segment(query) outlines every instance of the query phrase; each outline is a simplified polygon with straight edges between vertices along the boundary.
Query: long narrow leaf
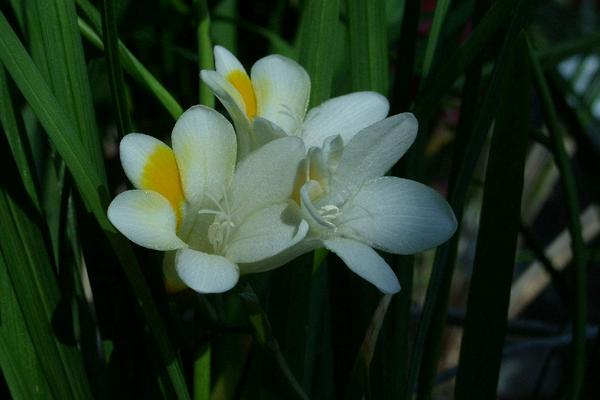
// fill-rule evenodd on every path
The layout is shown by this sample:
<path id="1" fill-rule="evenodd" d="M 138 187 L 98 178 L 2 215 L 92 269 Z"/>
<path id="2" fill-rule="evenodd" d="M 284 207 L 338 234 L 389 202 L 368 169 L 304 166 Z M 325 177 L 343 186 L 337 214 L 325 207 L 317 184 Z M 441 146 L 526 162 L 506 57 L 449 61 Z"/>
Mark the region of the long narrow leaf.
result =
<path id="1" fill-rule="evenodd" d="M 174 119 L 178 118 L 183 112 L 182 108 L 175 99 L 164 87 L 132 53 L 128 49 L 123 43 L 119 41 L 119 53 L 123 69 L 142 85 L 152 92 L 154 95 Z M 79 18 L 78 24 L 83 36 L 99 49 L 104 50 L 104 46 L 102 40 L 97 32 L 101 32 L 101 19 L 100 14 L 93 5 L 86 0 L 78 0 L 77 2 L 92 24 L 93 29 Z"/>
<path id="2" fill-rule="evenodd" d="M 339 15 L 339 0 L 308 0 L 304 9 L 299 33 L 300 47 L 300 62 L 306 69 L 311 79 L 311 92 L 310 105 L 315 106 L 328 98 L 331 91 L 331 84 L 333 76 L 332 57 L 336 49 L 337 36 L 336 31 Z"/>
<path id="3" fill-rule="evenodd" d="M 573 359 L 570 371 L 569 399 L 581 399 L 585 375 L 586 355 L 586 327 L 588 314 L 587 265 L 588 256 L 582 235 L 582 228 L 580 220 L 581 213 L 579 204 L 579 198 L 571 165 L 564 143 L 564 133 L 559 121 L 553 101 L 540 64 L 533 50 L 529 44 L 529 57 L 532 65 L 534 78 L 541 97 L 544 112 L 552 143 L 553 152 L 560 175 L 569 215 L 568 225 L 575 266 L 574 270 L 575 280 L 575 295 L 573 319 L 574 319 L 572 349 Z"/>
<path id="4" fill-rule="evenodd" d="M 529 127 L 530 107 L 530 73 L 527 58 L 527 47 L 524 34 L 521 34 L 514 47 L 507 72 L 512 78 L 502 88 L 487 166 L 479 232 L 467 307 L 455 393 L 457 399 L 495 398 L 507 323 L 507 314 L 519 232 L 524 169 Z"/>
<path id="5" fill-rule="evenodd" d="M 88 158 L 78 150 L 81 146 L 75 128 L 58 104 L 44 80 L 9 25 L 4 15 L 0 11 L 0 59 L 33 109 L 68 168 L 74 179 L 82 198 L 92 212 L 112 245 L 134 291 L 158 345 L 158 347 L 179 397 L 189 398 L 181 369 L 170 343 L 165 329 L 130 245 L 124 239 L 109 222 L 105 212 L 108 196 L 107 190 L 100 179 L 95 173 Z"/>
<path id="6" fill-rule="evenodd" d="M 440 37 L 446 16 L 447 13 L 450 6 L 450 0 L 440 0 L 436 5 L 433 17 L 432 25 L 430 31 L 425 52 L 422 75 L 427 76 L 434 61 L 435 55 L 440 42 Z"/>
<path id="7" fill-rule="evenodd" d="M 473 130 L 475 134 L 471 135 L 465 149 L 465 155 L 459 164 L 457 177 L 450 194 L 449 201 L 460 223 L 462 216 L 463 206 L 466 196 L 468 187 L 477 161 L 491 123 L 498 99 L 499 88 L 503 85 L 507 78 L 506 69 L 506 57 L 523 26 L 527 21 L 528 15 L 526 11 L 528 7 L 527 1 L 519 0 L 515 11 L 498 57 L 494 72 L 479 113 L 476 118 Z M 449 242 L 441 246 L 437 251 L 429 284 L 422 316 L 418 328 L 414 350 L 411 356 L 410 372 L 407 390 L 411 392 L 415 389 L 417 376 L 420 371 L 422 356 L 425 347 L 431 348 L 439 345 L 439 335 L 434 342 L 426 343 L 426 339 L 429 333 L 431 323 L 435 319 L 445 318 L 448 292 L 455 252 L 459 235 L 455 235 Z M 420 392 L 425 397 L 430 396 L 431 390 L 430 386 L 421 385 Z M 493 6 L 486 15 L 494 15 L 501 20 L 502 15 L 495 14 Z M 430 360 L 427 364 L 432 369 L 436 364 L 435 360 Z M 477 27 L 487 22 L 485 16 Z M 426 377 L 432 373 L 426 371 L 422 372 Z M 436 356 L 434 351 L 431 355 Z"/>
<path id="8" fill-rule="evenodd" d="M 38 191 L 39 186 L 35 175 L 35 171 L 29 146 L 26 140 L 25 132 L 18 126 L 18 119 L 12 101 L 4 68 L 0 66 L 0 123 L 4 130 L 22 182 L 29 197 L 36 209 L 40 212 L 41 208 Z"/>
<path id="9" fill-rule="evenodd" d="M 82 144 L 82 148 L 86 153 L 95 172 L 104 182 L 106 179 L 100 139 L 93 107 L 91 91 L 78 27 L 74 1 L 56 0 L 36 0 L 26 6 L 37 7 L 37 20 L 29 20 L 27 24 L 34 24 L 40 27 L 46 54 L 48 58 L 49 83 L 55 96 L 69 117 L 73 121 Z"/>
<path id="10" fill-rule="evenodd" d="M 22 311 L 9 276 L 4 258 L 0 252 L 0 292 L 2 296 L 0 303 L 0 368 L 12 396 L 16 399 L 52 399 L 53 395 L 35 350 L 33 342 L 26 325 L 26 317 Z"/>
<path id="11" fill-rule="evenodd" d="M 53 321 L 59 313 L 67 311 L 59 308 L 60 294 L 51 259 L 45 245 L 40 222 L 33 211 L 28 208 L 28 202 L 23 200 L 22 193 L 18 183 L 12 182 L 10 177 L 15 170 L 5 163 L 4 168 L 8 173 L 0 183 L 0 249 L 12 283 L 17 300 L 24 316 L 24 320 L 31 338 L 36 355 L 54 397 L 58 399 L 63 398 L 92 398 L 90 388 L 84 371 L 81 355 L 75 346 L 69 346 L 63 343 L 54 328 Z"/>
<path id="12" fill-rule="evenodd" d="M 347 4 L 352 86 L 353 91 L 366 90 L 371 90 L 386 94 L 388 89 L 387 34 L 385 20 L 385 9 L 383 0 L 348 0 Z"/>
<path id="13" fill-rule="evenodd" d="M 114 107 L 116 114 L 116 120 L 120 135 L 123 136 L 131 131 L 131 123 L 128 110 L 123 76 L 120 59 L 118 52 L 118 42 L 117 25 L 114 0 L 103 0 L 102 5 L 102 24 L 103 40 L 108 68 L 108 75 Z"/>

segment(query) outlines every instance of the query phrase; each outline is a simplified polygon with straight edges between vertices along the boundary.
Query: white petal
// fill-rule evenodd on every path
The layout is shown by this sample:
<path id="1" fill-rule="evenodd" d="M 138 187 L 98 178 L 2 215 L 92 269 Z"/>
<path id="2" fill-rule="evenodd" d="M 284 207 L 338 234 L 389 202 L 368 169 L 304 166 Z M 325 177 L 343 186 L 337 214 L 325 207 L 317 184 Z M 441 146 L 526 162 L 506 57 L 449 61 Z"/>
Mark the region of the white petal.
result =
<path id="1" fill-rule="evenodd" d="M 352 138 L 345 148 L 337 167 L 334 180 L 332 184 L 332 192 L 337 194 L 344 193 L 345 198 L 355 193 L 369 179 L 380 177 L 386 173 L 402 156 L 414 141 L 418 128 L 417 119 L 411 113 L 403 113 L 385 119 L 362 130 Z"/>
<path id="2" fill-rule="evenodd" d="M 159 150 L 171 153 L 171 149 L 163 142 L 151 136 L 139 133 L 130 133 L 123 137 L 120 143 L 120 158 L 125 173 L 128 178 L 136 188 L 145 188 L 144 175 L 144 171 L 147 170 L 148 164 L 152 161 L 150 157 Z"/>
<path id="3" fill-rule="evenodd" d="M 168 200 L 156 192 L 144 190 L 130 190 L 119 194 L 110 204 L 107 212 L 109 220 L 121 233 L 134 243 L 147 248 L 164 251 L 182 248 L 187 246 L 176 234 L 176 215 Z"/>
<path id="4" fill-rule="evenodd" d="M 300 135 L 304 139 L 307 146 L 322 147 L 325 139 L 340 134 L 345 144 L 360 130 L 386 117 L 389 110 L 389 103 L 385 97 L 375 92 L 356 92 L 326 101 L 316 108 L 309 110 Z"/>
<path id="5" fill-rule="evenodd" d="M 172 133 L 173 148 L 180 171 L 183 189 L 187 200 L 193 204 L 199 204 L 203 201 L 206 194 L 216 199 L 221 197 L 233 174 L 236 157 L 236 140 L 233 128 L 229 122 L 218 112 L 203 106 L 195 106 L 186 111 L 177 121 Z"/>
<path id="6" fill-rule="evenodd" d="M 236 216 L 241 220 L 254 211 L 261 208 L 287 200 L 292 193 L 299 164 L 306 153 L 302 141 L 296 137 L 285 137 L 268 143 L 252 153 L 239 163 L 232 182 L 230 198 L 232 207 L 236 212 Z"/>
<path id="7" fill-rule="evenodd" d="M 449 239 L 456 230 L 457 224 L 453 211 L 443 197 L 436 191 L 426 186 L 414 181 L 393 177 L 383 177 L 366 183 L 353 199 L 342 208 L 342 213 L 338 226 L 343 235 L 353 237 L 366 242 L 377 248 L 396 254 L 413 254 L 437 246 Z"/>
<path id="8" fill-rule="evenodd" d="M 250 215 L 246 219 L 231 237 L 226 253 L 226 257 L 236 263 L 255 263 L 274 256 L 292 246 L 296 244 L 305 237 L 308 231 L 308 224 L 304 221 L 290 207 L 289 209 L 287 202 L 274 205 L 257 211 Z M 256 270 L 250 271 L 242 268 L 242 273 L 257 272 Z"/>
<path id="9" fill-rule="evenodd" d="M 253 134 L 251 148 L 255 150 L 261 147 L 265 144 L 271 141 L 288 136 L 279 126 L 268 120 L 261 117 L 254 118 L 252 130 Z"/>
<path id="10" fill-rule="evenodd" d="M 239 71 L 246 72 L 243 66 L 239 61 L 230 51 L 223 47 L 216 45 L 214 49 L 215 69 L 220 75 L 225 76 L 234 71 Z"/>
<path id="11" fill-rule="evenodd" d="M 215 71 L 202 70 L 200 75 L 205 84 L 210 88 L 226 109 L 234 123 L 236 130 L 238 142 L 238 156 L 241 160 L 250 150 L 250 123 L 245 113 L 244 103 L 243 99 L 237 90 L 225 78 Z"/>
<path id="12" fill-rule="evenodd" d="M 219 293 L 227 291 L 235 286 L 239 278 L 239 271 L 237 265 L 222 256 L 214 255 L 190 249 L 182 249 L 177 252 L 175 259 L 175 265 L 177 273 L 183 282 L 192 289 L 200 293 Z"/>
<path id="13" fill-rule="evenodd" d="M 258 115 L 271 121 L 280 127 L 289 135 L 295 134 L 304 118 L 308 104 L 310 91 L 310 78 L 304 69 L 296 62 L 288 58 L 277 55 L 271 55 L 258 60 L 251 69 L 251 80 L 255 92 L 258 109 Z"/>
<path id="14" fill-rule="evenodd" d="M 353 240 L 341 238 L 335 238 L 324 241 L 325 247 L 338 255 L 352 271 L 371 283 L 384 293 L 392 294 L 397 293 L 400 289 L 400 285 L 395 274 L 379 254 L 370 247 L 360 242 Z"/>

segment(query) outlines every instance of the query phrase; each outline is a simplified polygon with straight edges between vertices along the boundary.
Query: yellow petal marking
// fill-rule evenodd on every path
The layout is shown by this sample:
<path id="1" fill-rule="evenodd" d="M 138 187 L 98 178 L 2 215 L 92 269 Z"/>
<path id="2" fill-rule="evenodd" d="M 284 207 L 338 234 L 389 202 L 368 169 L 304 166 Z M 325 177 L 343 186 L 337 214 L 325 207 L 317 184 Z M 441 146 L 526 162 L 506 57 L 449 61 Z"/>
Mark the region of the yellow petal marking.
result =
<path id="1" fill-rule="evenodd" d="M 166 146 L 157 146 L 155 150 L 150 154 L 142 172 L 140 183 L 143 189 L 156 191 L 165 197 L 171 204 L 176 214 L 178 227 L 181 220 L 181 215 L 184 196 L 183 195 L 180 176 L 176 161 L 172 149 Z"/>
<path id="2" fill-rule="evenodd" d="M 244 102 L 246 114 L 251 121 L 256 115 L 257 111 L 256 96 L 251 82 L 248 76 L 244 71 L 238 70 L 234 70 L 229 73 L 226 78 L 236 89 L 240 94 Z"/>

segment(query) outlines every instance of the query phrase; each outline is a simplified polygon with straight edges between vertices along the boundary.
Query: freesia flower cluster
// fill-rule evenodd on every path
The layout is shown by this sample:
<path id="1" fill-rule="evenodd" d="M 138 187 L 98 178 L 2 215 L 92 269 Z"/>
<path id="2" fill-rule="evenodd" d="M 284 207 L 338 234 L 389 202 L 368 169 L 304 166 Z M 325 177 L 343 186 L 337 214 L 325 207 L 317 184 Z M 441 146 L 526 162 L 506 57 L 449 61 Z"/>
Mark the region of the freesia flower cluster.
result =
<path id="1" fill-rule="evenodd" d="M 281 266 L 301 254 L 324 247 L 338 255 L 350 269 L 387 294 L 400 290 L 399 282 L 390 267 L 374 249 L 396 254 L 412 254 L 442 244 L 456 231 L 456 220 L 447 202 L 435 191 L 417 182 L 383 175 L 402 157 L 414 140 L 419 126 L 410 112 L 387 117 L 389 107 L 386 98 L 374 92 L 359 92 L 331 99 L 307 112 L 311 82 L 305 70 L 295 62 L 282 56 L 272 55 L 255 62 L 249 76 L 238 60 L 224 48 L 217 46 L 214 51 L 216 71 L 201 71 L 201 77 L 227 109 L 235 127 L 217 111 L 201 106 L 193 106 L 179 118 L 172 131 L 172 148 L 151 136 L 135 133 L 125 136 L 120 143 L 121 160 L 125 173 L 135 188 L 119 194 L 109 206 L 108 217 L 118 230 L 140 246 L 166 252 L 164 272 L 168 289 L 175 290 L 187 287 L 201 293 L 225 292 L 235 286 L 240 275 L 265 271 Z"/>

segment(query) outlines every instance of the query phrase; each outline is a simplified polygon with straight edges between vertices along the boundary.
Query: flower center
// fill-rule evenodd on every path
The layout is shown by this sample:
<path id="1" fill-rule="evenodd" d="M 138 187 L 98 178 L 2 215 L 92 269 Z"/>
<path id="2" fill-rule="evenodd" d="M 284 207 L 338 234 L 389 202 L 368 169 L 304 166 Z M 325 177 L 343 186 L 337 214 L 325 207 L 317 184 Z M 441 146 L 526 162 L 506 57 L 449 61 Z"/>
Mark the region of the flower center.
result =
<path id="1" fill-rule="evenodd" d="M 337 228 L 335 223 L 337 218 L 341 216 L 342 212 L 339 207 L 333 204 L 327 204 L 319 207 L 315 206 L 314 201 L 319 199 L 323 193 L 323 190 L 318 182 L 311 180 L 304 185 L 300 191 L 301 202 L 301 206 L 303 210 L 308 213 L 314 223 L 319 226 L 328 230 L 334 229 L 334 232 Z M 318 227 L 313 224 L 314 229 Z"/>
<path id="2" fill-rule="evenodd" d="M 202 209 L 198 211 L 198 214 L 202 214 L 215 215 L 213 222 L 208 226 L 207 235 L 208 241 L 213 248 L 214 253 L 221 254 L 226 250 L 226 247 L 232 232 L 236 225 L 234 218 L 235 213 L 231 210 L 226 191 L 224 191 L 224 197 L 222 202 L 217 201 L 216 199 L 209 194 L 205 194 L 215 205 L 217 209 Z"/>

